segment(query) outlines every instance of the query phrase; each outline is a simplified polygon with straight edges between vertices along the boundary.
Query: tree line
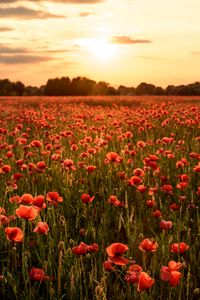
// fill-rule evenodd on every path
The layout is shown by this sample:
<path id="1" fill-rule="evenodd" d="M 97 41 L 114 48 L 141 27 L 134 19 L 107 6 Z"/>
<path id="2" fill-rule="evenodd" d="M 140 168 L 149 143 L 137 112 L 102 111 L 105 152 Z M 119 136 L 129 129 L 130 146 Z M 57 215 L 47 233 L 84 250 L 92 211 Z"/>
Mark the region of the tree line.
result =
<path id="1" fill-rule="evenodd" d="M 84 77 L 76 77 L 71 79 L 68 77 L 49 79 L 46 84 L 39 87 L 33 86 L 26 86 L 20 81 L 12 82 L 8 79 L 0 79 L 0 96 L 72 96 L 105 95 L 184 95 L 182 96 L 191 95 L 200 95 L 200 82 L 190 83 L 192 84 L 173 86 L 175 85 L 168 85 L 165 89 L 159 86 L 152 84 L 144 82 L 140 83 L 137 87 L 128 87 L 121 84 L 118 88 L 112 87 L 109 83 L 102 81 L 97 82 L 88 78 Z"/>

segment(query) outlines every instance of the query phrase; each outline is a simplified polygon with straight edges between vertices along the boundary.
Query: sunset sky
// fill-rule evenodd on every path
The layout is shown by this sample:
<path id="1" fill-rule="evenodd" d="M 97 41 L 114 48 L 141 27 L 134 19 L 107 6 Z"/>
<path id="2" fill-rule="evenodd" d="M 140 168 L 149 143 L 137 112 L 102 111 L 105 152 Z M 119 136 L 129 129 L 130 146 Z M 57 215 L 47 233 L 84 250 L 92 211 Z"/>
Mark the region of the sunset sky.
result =
<path id="1" fill-rule="evenodd" d="M 115 86 L 122 84 L 128 86 L 136 86 L 143 81 L 164 87 L 170 84 L 187 84 L 200 80 L 200 0 L 125 0 L 121 1 L 115 0 L 52 0 L 48 1 L 32 0 L 0 0 L 0 79 L 7 78 L 14 81 L 20 80 L 26 84 L 39 86 L 46 83 L 47 79 L 64 76 L 74 77 L 79 76 L 84 76 L 98 81 L 103 80 Z"/>

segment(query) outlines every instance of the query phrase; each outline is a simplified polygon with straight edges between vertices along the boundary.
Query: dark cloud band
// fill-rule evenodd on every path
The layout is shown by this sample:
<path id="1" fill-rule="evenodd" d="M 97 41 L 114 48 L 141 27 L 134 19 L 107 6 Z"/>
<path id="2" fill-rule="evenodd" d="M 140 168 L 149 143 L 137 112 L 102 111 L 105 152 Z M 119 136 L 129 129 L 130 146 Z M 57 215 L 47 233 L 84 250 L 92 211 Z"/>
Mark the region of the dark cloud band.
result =
<path id="1" fill-rule="evenodd" d="M 15 55 L 9 56 L 11 55 L 6 55 L 4 56 L 0 56 L 0 64 L 5 64 L 9 65 L 14 64 L 12 65 L 24 64 L 28 64 L 44 62 L 52 60 L 54 58 L 41 56 L 31 55 Z"/>
<path id="2" fill-rule="evenodd" d="M 21 6 L 17 7 L 12 7 L 0 8 L 0 18 L 7 18 L 26 19 L 40 19 L 57 18 L 64 18 L 64 16 L 52 14 L 48 12 L 40 11 Z"/>

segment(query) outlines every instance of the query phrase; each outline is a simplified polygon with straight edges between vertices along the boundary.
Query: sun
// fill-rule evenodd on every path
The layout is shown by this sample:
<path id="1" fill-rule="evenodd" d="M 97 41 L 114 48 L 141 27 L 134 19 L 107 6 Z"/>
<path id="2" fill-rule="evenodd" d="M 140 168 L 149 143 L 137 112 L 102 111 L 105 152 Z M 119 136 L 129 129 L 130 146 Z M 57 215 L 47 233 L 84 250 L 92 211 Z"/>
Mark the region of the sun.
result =
<path id="1" fill-rule="evenodd" d="M 102 61 L 106 61 L 112 59 L 116 54 L 116 49 L 115 45 L 109 43 L 103 40 L 97 39 L 93 41 L 90 46 L 90 52 L 95 55 L 96 58 Z"/>
<path id="2" fill-rule="evenodd" d="M 116 56 L 117 52 L 117 50 L 116 45 L 113 44 L 103 39 L 95 38 L 88 39 L 84 38 L 85 39 L 79 39 L 79 43 L 80 47 L 81 47 L 87 51 L 97 59 L 100 61 L 108 61 L 112 59 Z"/>

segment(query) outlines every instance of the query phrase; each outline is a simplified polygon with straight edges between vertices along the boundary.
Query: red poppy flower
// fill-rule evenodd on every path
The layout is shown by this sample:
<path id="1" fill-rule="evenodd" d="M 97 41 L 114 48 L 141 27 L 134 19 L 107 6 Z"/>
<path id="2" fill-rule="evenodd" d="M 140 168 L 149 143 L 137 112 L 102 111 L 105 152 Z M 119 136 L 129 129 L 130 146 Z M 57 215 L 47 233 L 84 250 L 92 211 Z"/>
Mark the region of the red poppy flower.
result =
<path id="1" fill-rule="evenodd" d="M 153 187 L 149 188 L 148 195 L 153 195 L 157 193 L 158 191 L 158 187 L 156 186 L 157 187 Z"/>
<path id="2" fill-rule="evenodd" d="M 133 136 L 132 132 L 128 131 L 125 133 L 125 137 L 127 138 L 131 138 Z"/>
<path id="3" fill-rule="evenodd" d="M 160 210 L 154 210 L 156 211 L 152 211 L 154 212 L 152 213 L 154 217 L 158 218 L 161 217 L 162 213 Z"/>
<path id="4" fill-rule="evenodd" d="M 22 242 L 24 235 L 22 230 L 18 227 L 7 227 L 6 229 L 5 227 L 5 232 L 8 240 L 14 241 L 17 242 Z"/>
<path id="5" fill-rule="evenodd" d="M 132 264 L 134 265 L 131 265 L 126 273 L 125 280 L 129 283 L 133 283 L 131 284 L 138 283 L 139 279 L 139 276 L 142 271 L 142 267 L 136 264 Z"/>
<path id="6" fill-rule="evenodd" d="M 94 196 L 91 197 L 89 194 L 82 194 L 81 197 L 81 199 L 84 204 L 89 203 L 90 203 L 94 200 Z"/>
<path id="7" fill-rule="evenodd" d="M 179 160 L 179 161 L 176 162 L 176 168 L 183 168 L 185 166 L 183 162 Z"/>
<path id="8" fill-rule="evenodd" d="M 145 272 L 141 272 L 139 276 L 138 286 L 137 290 L 139 291 L 137 292 L 140 292 L 144 290 L 149 289 L 154 283 L 154 279 L 153 279 L 148 275 L 149 274 Z"/>
<path id="9" fill-rule="evenodd" d="M 168 144 L 173 142 L 174 140 L 174 138 L 170 137 L 163 137 L 162 140 L 164 144 Z"/>
<path id="10" fill-rule="evenodd" d="M 144 252 L 153 252 L 157 251 L 158 245 L 158 243 L 147 238 L 148 239 L 144 239 L 139 245 L 139 249 Z"/>
<path id="11" fill-rule="evenodd" d="M 97 243 L 93 243 L 95 244 L 88 245 L 88 251 L 94 253 L 99 251 L 99 247 Z"/>
<path id="12" fill-rule="evenodd" d="M 90 154 L 95 154 L 97 152 L 97 148 L 96 148 L 91 147 L 87 149 L 87 152 Z"/>
<path id="13" fill-rule="evenodd" d="M 43 161 L 41 161 L 36 164 L 36 165 L 39 170 L 44 170 L 46 167 L 46 163 Z"/>
<path id="14" fill-rule="evenodd" d="M 144 148 L 146 145 L 147 144 L 143 141 L 138 141 L 137 143 L 137 147 L 140 148 Z"/>
<path id="15" fill-rule="evenodd" d="M 137 188 L 138 191 L 142 193 L 144 193 L 147 189 L 147 187 L 143 185 L 139 185 Z"/>
<path id="16" fill-rule="evenodd" d="M 9 165 L 4 165 L 1 167 L 1 171 L 0 174 L 1 172 L 5 174 L 6 174 L 10 172 L 11 170 L 11 166 Z"/>
<path id="17" fill-rule="evenodd" d="M 71 145 L 70 150 L 73 151 L 77 151 L 78 150 L 78 146 L 76 144 L 72 144 L 74 145 Z"/>
<path id="18" fill-rule="evenodd" d="M 109 162 L 117 163 L 117 164 L 121 162 L 123 160 L 121 156 L 115 152 L 110 152 L 106 154 L 106 162 L 111 163 Z"/>
<path id="19" fill-rule="evenodd" d="M 11 197 L 9 200 L 10 201 L 8 202 L 15 203 L 19 204 L 21 201 L 21 197 L 16 195 L 16 196 Z"/>
<path id="20" fill-rule="evenodd" d="M 198 159 L 200 158 L 200 154 L 195 152 L 191 152 L 190 154 L 189 152 L 189 155 L 191 158 Z"/>
<path id="21" fill-rule="evenodd" d="M 122 179 L 126 179 L 126 173 L 123 171 L 119 172 L 116 174 Z"/>
<path id="22" fill-rule="evenodd" d="M 113 205 L 116 206 L 124 206 L 124 203 L 117 199 L 119 198 L 115 197 L 117 196 L 111 195 L 108 200 L 108 203 Z"/>
<path id="23" fill-rule="evenodd" d="M 194 166 L 193 171 L 199 173 L 200 171 L 200 162 L 198 165 Z"/>
<path id="24" fill-rule="evenodd" d="M 173 189 L 171 185 L 167 184 L 163 185 L 161 188 L 162 192 L 167 193 L 165 194 L 173 195 Z"/>
<path id="25" fill-rule="evenodd" d="M 150 208 L 155 206 L 156 205 L 156 201 L 153 199 L 148 199 L 150 200 L 146 200 L 146 203 L 149 208 L 150 206 Z"/>
<path id="26" fill-rule="evenodd" d="M 74 164 L 73 160 L 69 159 L 65 159 L 63 162 L 63 166 L 64 166 L 66 170 L 70 170 L 75 171 L 76 169 L 75 165 Z"/>
<path id="27" fill-rule="evenodd" d="M 128 246 L 124 244 L 120 243 L 114 243 L 107 247 L 106 251 L 109 257 L 109 261 L 115 264 L 120 265 L 124 265 L 128 263 L 129 261 L 129 260 L 121 256 L 130 249 L 128 247 Z"/>
<path id="28" fill-rule="evenodd" d="M 45 198 L 43 195 L 39 195 L 34 198 L 33 199 L 32 203 L 33 205 L 38 207 L 41 208 L 45 208 L 46 206 L 45 202 L 44 204 Z"/>
<path id="29" fill-rule="evenodd" d="M 129 180 L 128 184 L 131 186 L 138 185 L 136 184 L 141 184 L 142 183 L 142 179 L 140 177 L 136 176 L 132 176 Z"/>
<path id="30" fill-rule="evenodd" d="M 85 255 L 88 251 L 88 245 L 82 242 L 81 241 L 80 245 L 76 246 L 72 248 L 72 252 L 77 255 Z"/>
<path id="31" fill-rule="evenodd" d="M 24 194 L 21 196 L 21 200 L 20 203 L 25 204 L 31 204 L 33 200 L 33 196 L 30 194 Z"/>
<path id="32" fill-rule="evenodd" d="M 176 186 L 178 189 L 183 190 L 188 186 L 188 182 L 183 181 L 183 182 L 178 183 Z"/>
<path id="33" fill-rule="evenodd" d="M 36 165 L 33 163 L 28 163 L 29 172 L 30 171 L 31 171 L 35 169 L 36 169 Z"/>
<path id="34" fill-rule="evenodd" d="M 35 232 L 42 234 L 47 234 L 49 230 L 49 227 L 47 223 L 45 222 L 38 222 L 38 223 L 34 230 L 32 231 Z"/>
<path id="35" fill-rule="evenodd" d="M 59 196 L 59 193 L 57 192 L 48 192 L 46 196 L 46 200 L 50 202 L 52 204 L 56 206 L 59 204 L 57 203 L 61 203 L 63 202 L 63 198 Z"/>
<path id="36" fill-rule="evenodd" d="M 36 218 L 38 214 L 38 213 L 37 209 L 32 206 L 28 206 L 20 205 L 20 207 L 15 210 L 16 215 L 20 218 L 22 218 L 28 220 L 32 220 Z"/>
<path id="37" fill-rule="evenodd" d="M 24 160 L 22 159 L 20 159 L 16 161 L 16 163 L 19 167 L 20 166 L 24 163 Z"/>
<path id="38" fill-rule="evenodd" d="M 50 279 L 50 277 L 44 274 L 46 273 L 42 270 L 43 269 L 33 267 L 29 273 L 30 280 L 33 281 L 38 281 L 42 282 Z"/>
<path id="39" fill-rule="evenodd" d="M 187 174 L 183 174 L 179 176 L 181 181 L 184 182 L 190 181 L 189 180 L 190 178 Z"/>
<path id="40" fill-rule="evenodd" d="M 171 210 L 176 211 L 178 211 L 180 209 L 180 205 L 174 202 L 175 203 L 170 204 L 170 206 L 169 206 Z"/>
<path id="41" fill-rule="evenodd" d="M 182 267 L 182 265 L 179 261 L 178 263 L 174 261 L 170 261 L 168 264 L 168 268 L 167 266 L 162 266 L 161 269 L 161 273 L 160 275 L 162 280 L 165 281 L 169 281 L 170 285 L 170 286 L 175 287 L 179 282 L 181 277 L 181 273 L 177 271 Z"/>
<path id="42" fill-rule="evenodd" d="M 170 230 L 168 229 L 172 228 L 173 224 L 172 221 L 169 221 L 161 220 L 160 224 L 160 228 L 163 230 Z"/>
<path id="43" fill-rule="evenodd" d="M 23 174 L 19 173 L 14 173 L 13 175 L 13 179 L 16 181 L 20 180 L 23 176 Z"/>
<path id="44" fill-rule="evenodd" d="M 110 271 L 116 270 L 115 269 L 115 268 L 111 262 L 107 260 L 103 262 L 103 266 L 105 270 Z"/>
<path id="45" fill-rule="evenodd" d="M 0 214 L 0 226 L 3 224 L 8 224 L 9 222 L 9 218 L 6 216 L 2 214 Z"/>
<path id="46" fill-rule="evenodd" d="M 97 167 L 95 166 L 87 166 L 86 169 L 88 173 L 92 173 L 95 169 L 96 170 Z"/>
<path id="47" fill-rule="evenodd" d="M 178 243 L 173 243 L 170 247 L 171 252 L 174 253 L 178 253 L 183 254 L 185 251 L 189 249 L 189 247 L 186 243 L 182 242 Z"/>
<path id="48" fill-rule="evenodd" d="M 37 148 L 42 146 L 42 142 L 38 140 L 34 140 L 30 143 L 31 147 L 37 147 Z"/>
<path id="49" fill-rule="evenodd" d="M 145 174 L 144 170 L 140 168 L 137 168 L 133 170 L 133 174 L 136 176 L 139 176 L 144 177 L 145 175 Z"/>

